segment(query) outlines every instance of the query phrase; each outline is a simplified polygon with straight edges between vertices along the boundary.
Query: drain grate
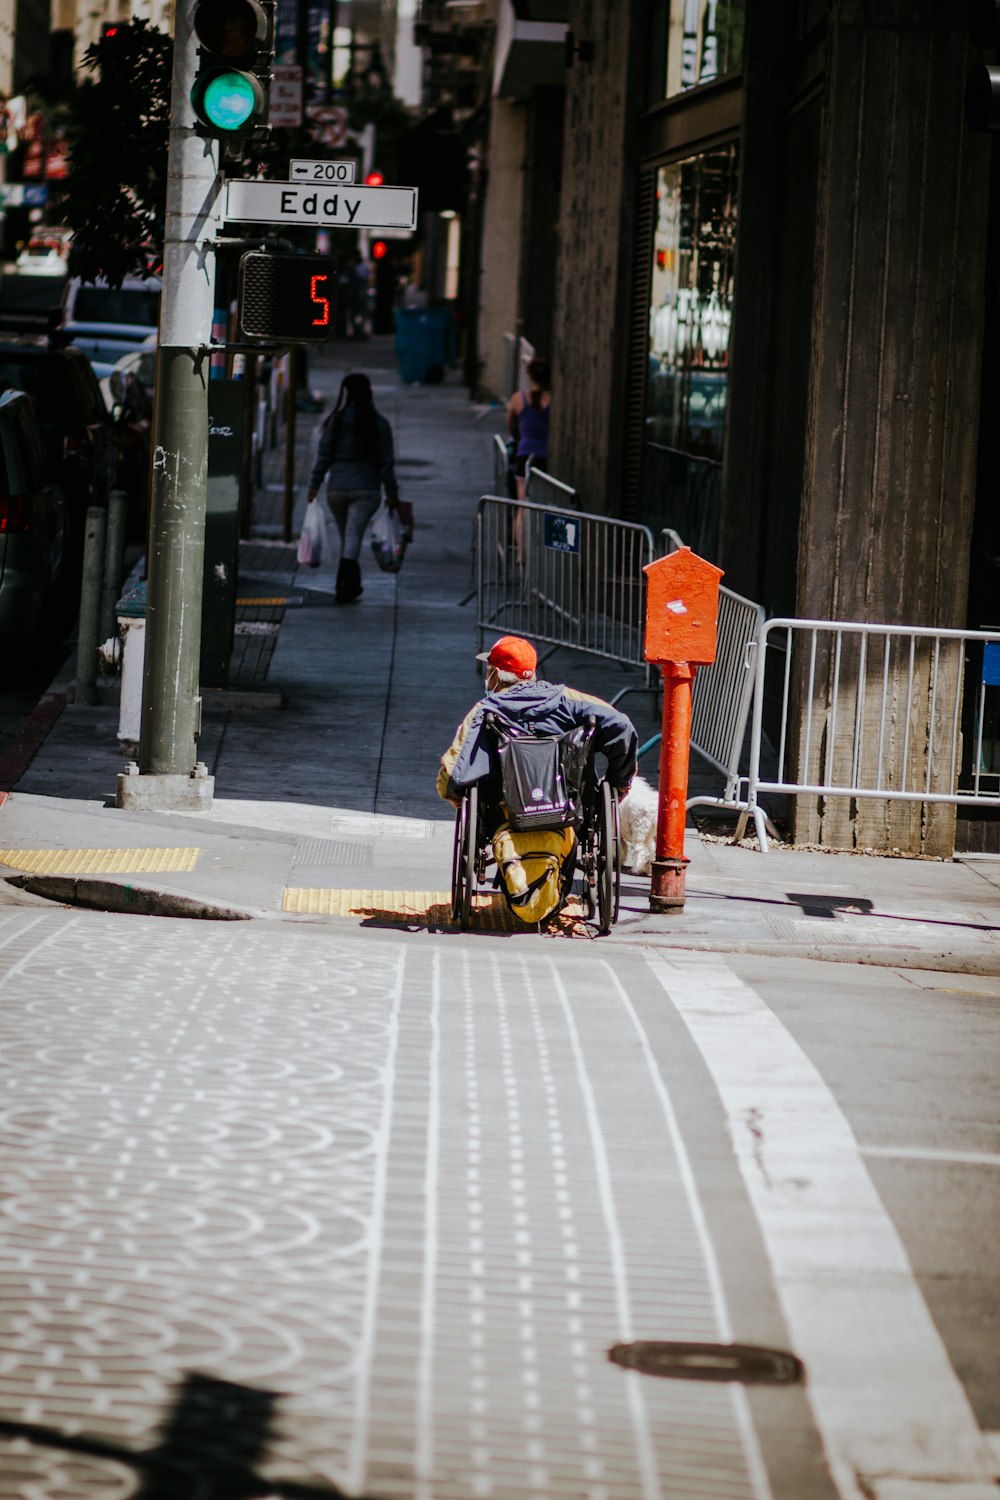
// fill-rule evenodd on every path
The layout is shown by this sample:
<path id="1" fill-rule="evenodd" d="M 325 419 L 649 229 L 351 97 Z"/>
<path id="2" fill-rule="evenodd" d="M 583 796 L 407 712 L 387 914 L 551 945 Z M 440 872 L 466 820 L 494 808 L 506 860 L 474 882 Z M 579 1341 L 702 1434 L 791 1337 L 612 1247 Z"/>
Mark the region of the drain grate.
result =
<path id="1" fill-rule="evenodd" d="M 804 1382 L 805 1368 L 797 1357 L 785 1351 L 755 1345 L 652 1341 L 639 1341 L 613 1346 L 608 1352 L 608 1360 L 624 1368 L 659 1377 L 707 1382 L 739 1382 L 745 1384 L 783 1385 Z"/>

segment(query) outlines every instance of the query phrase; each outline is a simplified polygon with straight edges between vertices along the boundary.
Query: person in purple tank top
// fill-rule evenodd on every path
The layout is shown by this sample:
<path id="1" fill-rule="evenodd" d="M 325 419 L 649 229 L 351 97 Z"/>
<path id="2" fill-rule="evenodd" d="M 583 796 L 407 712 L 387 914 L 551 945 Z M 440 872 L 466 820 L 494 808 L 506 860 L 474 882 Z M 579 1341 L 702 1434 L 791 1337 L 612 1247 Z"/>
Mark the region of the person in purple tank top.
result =
<path id="1" fill-rule="evenodd" d="M 530 457 L 533 468 L 547 470 L 549 425 L 551 402 L 549 361 L 535 357 L 527 365 L 528 391 L 516 392 L 510 400 L 507 410 L 507 431 L 515 441 L 515 474 L 518 499 L 524 499 L 526 491 L 526 466 Z"/>

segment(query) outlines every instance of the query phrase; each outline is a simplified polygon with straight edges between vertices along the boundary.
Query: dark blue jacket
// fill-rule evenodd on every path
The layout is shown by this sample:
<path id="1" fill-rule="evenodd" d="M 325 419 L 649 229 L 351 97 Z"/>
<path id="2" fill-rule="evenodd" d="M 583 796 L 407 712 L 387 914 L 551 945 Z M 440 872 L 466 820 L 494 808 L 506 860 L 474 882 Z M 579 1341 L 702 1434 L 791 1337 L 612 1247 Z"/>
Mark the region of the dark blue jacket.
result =
<path id="1" fill-rule="evenodd" d="M 538 680 L 517 684 L 495 693 L 488 693 L 470 711 L 460 725 L 452 743 L 442 758 L 436 786 L 443 799 L 456 802 L 471 785 L 497 773 L 495 735 L 484 725 L 484 715 L 491 711 L 539 736 L 563 734 L 593 717 L 596 721 L 593 749 L 606 757 L 608 779 L 617 789 L 627 786 L 636 772 L 637 732 L 628 717 L 603 700 L 562 685 Z"/>

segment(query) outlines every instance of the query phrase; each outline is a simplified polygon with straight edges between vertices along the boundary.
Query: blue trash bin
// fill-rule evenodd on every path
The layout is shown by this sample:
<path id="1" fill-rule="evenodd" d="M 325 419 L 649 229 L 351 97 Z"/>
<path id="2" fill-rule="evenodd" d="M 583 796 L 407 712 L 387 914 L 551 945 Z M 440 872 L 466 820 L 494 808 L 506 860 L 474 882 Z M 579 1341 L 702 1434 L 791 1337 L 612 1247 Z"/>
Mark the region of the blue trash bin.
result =
<path id="1" fill-rule="evenodd" d="M 453 313 L 450 308 L 425 308 L 401 309 L 395 311 L 395 343 L 402 383 L 425 382 L 442 378 L 444 369 L 455 360 L 455 334 Z"/>

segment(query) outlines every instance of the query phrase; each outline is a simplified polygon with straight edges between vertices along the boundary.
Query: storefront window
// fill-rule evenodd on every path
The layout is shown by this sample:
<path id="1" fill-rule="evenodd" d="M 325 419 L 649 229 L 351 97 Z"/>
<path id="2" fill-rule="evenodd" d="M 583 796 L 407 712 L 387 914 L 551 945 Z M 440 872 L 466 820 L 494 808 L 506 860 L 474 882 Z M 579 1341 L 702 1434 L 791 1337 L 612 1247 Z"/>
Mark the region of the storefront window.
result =
<path id="1" fill-rule="evenodd" d="M 737 187 L 737 144 L 732 144 L 710 153 L 661 168 L 658 173 L 652 273 L 643 472 L 644 509 L 650 518 L 674 527 L 695 550 L 711 542 L 717 515 L 728 386 L 730 328 L 733 296 Z"/>
<path id="2" fill-rule="evenodd" d="M 669 0 L 669 19 L 665 97 L 671 97 L 693 87 L 710 82 L 722 75 L 742 69 L 746 0 Z"/>

